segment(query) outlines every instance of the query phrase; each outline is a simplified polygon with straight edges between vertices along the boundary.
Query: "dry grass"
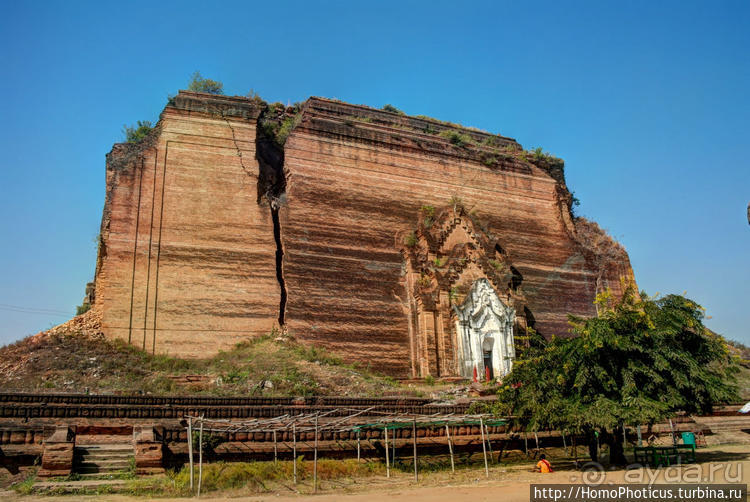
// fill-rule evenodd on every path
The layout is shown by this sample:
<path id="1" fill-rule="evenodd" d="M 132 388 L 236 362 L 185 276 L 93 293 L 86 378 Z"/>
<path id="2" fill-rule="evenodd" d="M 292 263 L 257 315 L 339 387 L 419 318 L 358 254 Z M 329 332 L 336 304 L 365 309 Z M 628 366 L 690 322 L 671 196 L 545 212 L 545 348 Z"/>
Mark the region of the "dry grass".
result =
<path id="1" fill-rule="evenodd" d="M 240 343 L 230 350 L 205 359 L 182 359 L 161 355 L 150 355 L 119 340 L 112 341 L 91 330 L 81 329 L 80 322 L 30 337 L 0 349 L 0 376 L 4 391 L 90 392 L 147 393 L 156 395 L 181 394 L 297 396 L 322 395 L 377 396 L 398 390 L 395 380 L 353 365 L 346 364 L 338 357 L 324 350 L 303 345 L 294 340 L 278 337 L 276 333 Z"/>
<path id="2" fill-rule="evenodd" d="M 253 493 L 253 494 L 293 490 L 293 461 L 281 461 L 277 463 L 271 462 L 243 462 L 229 463 L 221 462 L 203 465 L 202 493 L 218 492 Z M 133 495 L 168 496 L 190 496 L 189 479 L 189 467 L 173 472 L 169 472 L 164 476 L 153 477 L 129 482 L 126 490 Z M 318 478 L 319 482 L 359 479 L 385 475 L 385 465 L 377 462 L 359 462 L 355 460 L 342 460 L 320 459 L 318 463 Z M 296 460 L 299 489 L 311 488 L 313 477 L 313 462 L 304 462 L 301 457 Z M 197 484 L 197 467 L 195 480 Z"/>

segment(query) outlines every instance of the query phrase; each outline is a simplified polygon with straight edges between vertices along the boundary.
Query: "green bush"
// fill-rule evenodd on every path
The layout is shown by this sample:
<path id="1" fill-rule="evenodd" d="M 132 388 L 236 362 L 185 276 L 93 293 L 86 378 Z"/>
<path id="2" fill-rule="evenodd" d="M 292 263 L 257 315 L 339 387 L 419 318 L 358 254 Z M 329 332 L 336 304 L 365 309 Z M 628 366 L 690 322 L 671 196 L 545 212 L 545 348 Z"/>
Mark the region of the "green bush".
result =
<path id="1" fill-rule="evenodd" d="M 300 122 L 302 117 L 301 112 L 292 116 L 287 117 L 282 121 L 278 131 L 275 136 L 276 142 L 280 145 L 284 145 L 288 136 L 291 132 Z"/>
<path id="2" fill-rule="evenodd" d="M 451 144 L 456 146 L 463 147 L 474 143 L 473 138 L 469 135 L 465 133 L 455 130 L 451 129 L 446 129 L 440 133 L 440 136 L 445 138 L 449 140 Z"/>
<path id="3" fill-rule="evenodd" d="M 417 242 L 417 238 L 414 232 L 412 231 L 404 237 L 404 244 L 408 247 L 412 248 L 412 247 L 416 246 Z"/>
<path id="4" fill-rule="evenodd" d="M 503 264 L 500 261 L 492 259 L 490 260 L 489 261 L 490 265 L 498 271 L 502 270 L 504 268 Z"/>
<path id="5" fill-rule="evenodd" d="M 482 153 L 481 158 L 480 156 L 481 161 L 484 165 L 488 167 L 492 167 L 496 165 L 498 162 L 498 158 L 494 155 L 486 153 Z"/>
<path id="6" fill-rule="evenodd" d="M 199 71 L 196 71 L 192 76 L 188 88 L 189 91 L 206 93 L 217 95 L 223 95 L 223 83 L 209 79 L 203 78 Z"/>
<path id="7" fill-rule="evenodd" d="M 138 143 L 144 139 L 153 129 L 152 123 L 149 121 L 141 121 L 139 120 L 135 126 L 123 126 L 123 133 L 124 133 L 126 142 L 131 143 Z"/>
<path id="8" fill-rule="evenodd" d="M 389 112 L 394 113 L 401 115 L 405 115 L 405 113 L 396 107 L 390 104 L 387 104 L 382 107 L 382 110 Z"/>
<path id="9" fill-rule="evenodd" d="M 420 210 L 424 217 L 423 222 L 425 227 L 430 228 L 434 221 L 435 209 L 432 205 L 422 205 Z"/>

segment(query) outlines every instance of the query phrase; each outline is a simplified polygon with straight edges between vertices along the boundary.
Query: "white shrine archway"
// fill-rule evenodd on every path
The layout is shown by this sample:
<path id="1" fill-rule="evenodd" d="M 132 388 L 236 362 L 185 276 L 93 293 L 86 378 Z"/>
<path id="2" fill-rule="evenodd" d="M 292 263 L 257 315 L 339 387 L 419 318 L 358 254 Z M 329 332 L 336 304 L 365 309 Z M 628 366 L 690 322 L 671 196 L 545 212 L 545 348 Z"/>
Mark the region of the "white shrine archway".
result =
<path id="1" fill-rule="evenodd" d="M 458 370 L 461 376 L 472 378 L 475 368 L 480 379 L 484 379 L 488 367 L 491 378 L 501 378 L 510 372 L 515 354 L 513 327 L 515 320 L 515 310 L 501 301 L 497 294 L 487 279 L 481 278 L 474 282 L 462 305 L 453 307 L 458 317 L 456 322 L 457 348 L 456 354 Z"/>

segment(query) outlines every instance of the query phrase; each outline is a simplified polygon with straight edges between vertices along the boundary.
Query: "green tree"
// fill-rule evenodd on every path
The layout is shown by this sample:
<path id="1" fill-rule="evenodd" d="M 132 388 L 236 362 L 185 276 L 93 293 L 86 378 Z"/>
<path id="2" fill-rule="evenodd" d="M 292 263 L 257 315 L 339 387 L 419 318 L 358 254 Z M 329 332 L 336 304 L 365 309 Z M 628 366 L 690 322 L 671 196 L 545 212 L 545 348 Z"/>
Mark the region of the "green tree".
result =
<path id="1" fill-rule="evenodd" d="M 123 126 L 123 132 L 125 136 L 126 142 L 131 143 L 138 143 L 146 137 L 151 131 L 153 127 L 150 121 L 141 121 L 139 120 L 135 126 Z"/>
<path id="2" fill-rule="evenodd" d="M 219 95 L 223 95 L 223 83 L 209 79 L 203 78 L 199 71 L 196 71 L 192 76 L 187 89 L 194 92 L 199 92 Z"/>
<path id="3" fill-rule="evenodd" d="M 587 319 L 571 316 L 573 338 L 554 338 L 546 343 L 539 337 L 504 380 L 494 412 L 513 416 L 517 424 L 530 430 L 553 429 L 584 433 L 591 437 L 598 430 L 604 442 L 610 444 L 610 463 L 625 464 L 621 441 L 624 424 L 652 424 L 672 416 L 678 411 L 690 413 L 709 413 L 714 404 L 735 401 L 738 397 L 734 377 L 737 367 L 723 338 L 707 330 L 703 324 L 704 310 L 695 302 L 679 295 L 671 295 L 658 299 L 649 297 L 644 293 L 638 295 L 633 287 L 628 287 L 620 300 L 615 302 L 609 292 L 596 297 L 600 315 Z M 594 461 L 596 448 L 589 448 Z"/>

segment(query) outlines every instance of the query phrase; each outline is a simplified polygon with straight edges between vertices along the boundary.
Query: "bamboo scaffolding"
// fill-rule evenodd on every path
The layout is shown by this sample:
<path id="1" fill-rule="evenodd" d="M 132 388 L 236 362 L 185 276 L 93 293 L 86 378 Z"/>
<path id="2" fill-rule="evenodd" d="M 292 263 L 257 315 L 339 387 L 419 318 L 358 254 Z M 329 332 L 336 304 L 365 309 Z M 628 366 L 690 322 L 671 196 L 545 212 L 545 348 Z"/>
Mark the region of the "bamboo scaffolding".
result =
<path id="1" fill-rule="evenodd" d="M 449 425 L 445 425 L 447 441 L 449 449 L 450 458 L 451 466 L 452 473 L 455 473 L 455 467 L 454 462 L 453 449 L 450 434 Z"/>
<path id="2" fill-rule="evenodd" d="M 317 469 L 318 461 L 317 463 L 318 457 L 318 435 L 319 431 L 318 424 L 318 416 L 316 413 L 315 420 L 315 435 L 314 458 L 314 464 L 313 477 L 314 487 L 313 489 L 314 493 L 317 493 L 318 483 L 318 474 Z"/>
<path id="3" fill-rule="evenodd" d="M 193 484 L 194 476 L 193 451 L 192 436 L 192 417 L 188 417 L 188 441 L 189 459 L 190 471 L 189 475 L 190 489 L 192 493 L 194 482 Z"/>
<path id="4" fill-rule="evenodd" d="M 480 420 L 480 429 L 482 440 L 482 445 L 485 468 L 486 476 L 488 479 L 489 477 L 488 462 L 487 458 L 487 454 L 485 442 L 484 425 L 484 424 L 481 417 Z"/>
<path id="5" fill-rule="evenodd" d="M 203 436 L 203 430 L 204 424 L 201 416 L 199 435 L 199 473 L 198 480 L 197 497 L 199 498 L 201 493 L 202 481 L 202 466 L 203 448 L 203 444 L 202 440 Z"/>
<path id="6" fill-rule="evenodd" d="M 417 448 L 416 425 L 416 418 L 415 418 L 412 425 L 413 450 L 414 474 L 415 482 L 418 482 L 418 465 Z"/>
<path id="7" fill-rule="evenodd" d="M 387 478 L 391 476 L 391 467 L 395 465 L 397 446 L 396 430 L 410 428 L 412 438 L 415 482 L 419 479 L 417 443 L 445 444 L 441 438 L 428 435 L 418 438 L 417 427 L 436 429 L 445 428 L 445 439 L 448 444 L 452 472 L 455 474 L 454 441 L 451 435 L 451 427 L 479 425 L 481 436 L 486 475 L 489 477 L 486 440 L 492 453 L 488 425 L 507 425 L 507 420 L 495 418 L 486 414 L 463 415 L 438 413 L 413 415 L 383 411 L 374 406 L 363 409 L 339 408 L 334 410 L 294 415 L 287 414 L 275 417 L 236 421 L 228 419 L 207 419 L 203 416 L 185 415 L 187 421 L 191 487 L 192 491 L 194 468 L 192 430 L 196 425 L 200 426 L 199 491 L 202 483 L 202 432 L 227 434 L 246 433 L 271 433 L 274 463 L 278 463 L 279 433 L 286 434 L 283 446 L 292 451 L 294 484 L 298 484 L 297 445 L 298 434 L 314 432 L 313 457 L 313 491 L 318 492 L 318 453 L 321 433 L 352 433 L 356 435 L 356 444 L 352 439 L 340 440 L 334 437 L 325 440 L 325 448 L 330 450 L 336 446 L 342 451 L 356 447 L 358 461 L 362 460 L 362 430 L 383 429 Z M 270 444 L 237 451 L 247 451 L 272 453 Z M 374 447 L 372 437 L 365 437 L 370 451 Z M 291 448 L 288 442 L 288 434 L 292 435 Z M 311 446 L 309 442 L 303 441 L 307 449 Z M 340 413 L 349 411 L 345 416 Z M 406 439 L 403 445 L 409 445 Z"/>
<path id="8" fill-rule="evenodd" d="M 388 437 L 388 428 L 384 426 L 385 448 L 385 456 L 386 470 L 387 478 L 390 478 L 390 467 L 389 458 Z"/>
<path id="9" fill-rule="evenodd" d="M 293 470 L 294 484 L 297 485 L 297 456 L 296 451 L 297 453 L 296 442 L 296 424 L 292 424 L 293 442 Z"/>

